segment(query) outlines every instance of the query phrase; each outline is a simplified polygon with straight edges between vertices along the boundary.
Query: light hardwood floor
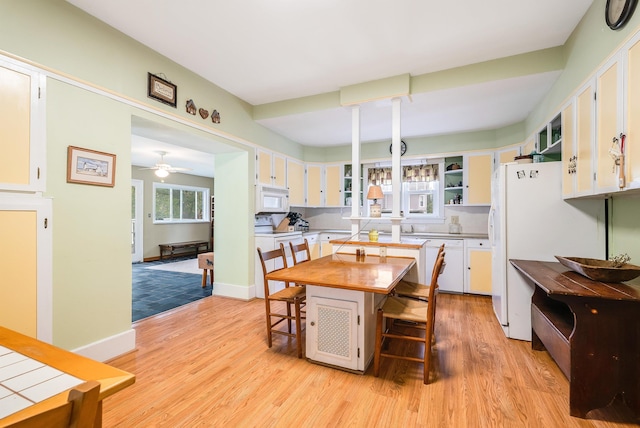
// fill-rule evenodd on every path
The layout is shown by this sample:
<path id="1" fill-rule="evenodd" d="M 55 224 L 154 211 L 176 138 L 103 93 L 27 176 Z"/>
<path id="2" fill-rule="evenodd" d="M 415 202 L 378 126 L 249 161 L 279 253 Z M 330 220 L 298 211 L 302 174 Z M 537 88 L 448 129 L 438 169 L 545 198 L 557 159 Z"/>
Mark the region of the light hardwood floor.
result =
<path id="1" fill-rule="evenodd" d="M 637 426 L 637 422 L 625 407 L 616 402 L 605 410 L 593 411 L 585 421 L 568 415 L 568 382 L 546 352 L 531 351 L 530 343 L 506 339 L 493 315 L 490 297 L 450 295 L 442 293 L 438 301 L 432 384 L 423 385 L 421 364 L 383 359 L 380 378 L 373 377 L 371 368 L 362 376 L 313 364 L 297 358 L 294 340 L 276 336 L 273 348 L 267 349 L 263 300 L 245 302 L 217 297 L 210 297 L 137 323 L 137 350 L 113 360 L 109 364 L 136 374 L 136 384 L 104 401 L 104 427 L 409 427 L 614 427 Z"/>

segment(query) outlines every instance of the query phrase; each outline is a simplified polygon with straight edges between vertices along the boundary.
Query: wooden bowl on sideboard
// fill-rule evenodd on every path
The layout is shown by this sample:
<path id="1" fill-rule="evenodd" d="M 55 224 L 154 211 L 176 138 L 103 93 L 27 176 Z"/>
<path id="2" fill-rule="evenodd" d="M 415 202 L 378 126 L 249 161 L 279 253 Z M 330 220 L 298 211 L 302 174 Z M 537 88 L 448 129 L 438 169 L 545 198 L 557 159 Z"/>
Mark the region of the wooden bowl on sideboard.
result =
<path id="1" fill-rule="evenodd" d="M 616 268 L 612 261 L 577 257 L 569 257 L 555 256 L 561 264 L 578 273 L 590 279 L 597 281 L 614 283 L 628 281 L 640 276 L 640 267 L 628 263 Z"/>

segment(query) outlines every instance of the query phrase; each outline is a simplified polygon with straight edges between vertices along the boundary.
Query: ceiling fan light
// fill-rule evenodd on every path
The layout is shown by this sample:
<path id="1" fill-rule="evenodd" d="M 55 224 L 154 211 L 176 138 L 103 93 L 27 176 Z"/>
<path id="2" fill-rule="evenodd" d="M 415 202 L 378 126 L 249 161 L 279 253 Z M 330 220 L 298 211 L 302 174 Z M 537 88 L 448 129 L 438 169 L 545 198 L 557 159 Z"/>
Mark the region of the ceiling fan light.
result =
<path id="1" fill-rule="evenodd" d="M 170 173 L 166 170 L 164 169 L 159 169 L 155 171 L 155 175 L 161 178 L 164 178 L 168 176 L 169 174 Z"/>

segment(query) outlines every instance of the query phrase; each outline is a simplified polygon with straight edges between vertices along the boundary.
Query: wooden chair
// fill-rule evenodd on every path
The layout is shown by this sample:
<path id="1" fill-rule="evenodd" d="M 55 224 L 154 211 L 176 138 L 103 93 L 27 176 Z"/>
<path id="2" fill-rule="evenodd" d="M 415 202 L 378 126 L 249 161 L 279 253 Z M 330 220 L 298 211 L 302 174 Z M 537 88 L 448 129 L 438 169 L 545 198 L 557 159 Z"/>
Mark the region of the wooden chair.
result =
<path id="1" fill-rule="evenodd" d="M 307 239 L 305 237 L 304 242 L 298 244 L 294 244 L 290 241 L 289 243 L 293 259 L 294 265 L 305 262 L 311 260 L 310 250 L 309 248 Z M 305 252 L 306 254 L 304 259 L 299 259 L 299 253 Z"/>
<path id="2" fill-rule="evenodd" d="M 406 360 L 423 363 L 423 384 L 428 384 L 430 369 L 432 339 L 434 332 L 436 305 L 436 299 L 438 292 L 438 285 L 437 280 L 444 262 L 445 253 L 443 251 L 437 260 L 433 272 L 427 301 L 393 296 L 388 297 L 382 308 L 378 309 L 376 327 L 376 336 L 374 358 L 374 376 L 379 377 L 380 361 L 382 357 Z M 399 353 L 382 352 L 383 343 L 384 339 L 397 339 L 401 341 L 422 343 L 424 347 L 422 358 L 412 355 L 403 355 Z M 412 324 L 402 323 L 403 332 L 407 330 L 417 334 L 400 333 L 393 330 L 395 320 L 401 320 Z M 383 324 L 388 320 L 387 329 L 383 332 Z"/>
<path id="3" fill-rule="evenodd" d="M 277 292 L 271 293 L 268 281 L 266 277 L 268 273 L 287 268 L 287 262 L 284 246 L 281 242 L 279 249 L 268 251 L 263 253 L 260 248 L 257 249 L 263 270 L 265 302 L 267 329 L 268 347 L 272 348 L 272 336 L 274 333 L 296 338 L 298 358 L 302 358 L 301 310 L 306 298 L 306 291 L 304 286 L 292 286 L 288 283 L 285 283 L 285 288 Z M 272 308 L 272 302 L 283 302 L 286 308 L 286 314 Z M 276 263 L 279 259 L 282 267 L 275 267 L 269 271 L 267 268 L 267 262 L 273 261 L 273 266 L 277 266 Z M 275 327 L 287 320 L 288 329 L 284 331 Z M 292 330 L 292 320 L 295 324 L 295 334 Z"/>
<path id="4" fill-rule="evenodd" d="M 398 296 L 412 298 L 422 300 L 428 300 L 429 290 L 429 285 L 412 282 L 401 280 L 397 285 L 394 290 L 394 294 Z M 432 273 L 433 276 L 433 270 L 435 270 L 437 261 L 439 257 L 444 251 L 445 244 L 443 243 L 439 248 L 433 268 Z"/>
<path id="5" fill-rule="evenodd" d="M 93 428 L 95 423 L 99 405 L 98 400 L 100 388 L 100 383 L 96 381 L 88 381 L 70 390 L 67 402 L 63 404 L 16 422 L 7 426 L 11 428 L 40 428 L 44 427 L 51 428 Z"/>

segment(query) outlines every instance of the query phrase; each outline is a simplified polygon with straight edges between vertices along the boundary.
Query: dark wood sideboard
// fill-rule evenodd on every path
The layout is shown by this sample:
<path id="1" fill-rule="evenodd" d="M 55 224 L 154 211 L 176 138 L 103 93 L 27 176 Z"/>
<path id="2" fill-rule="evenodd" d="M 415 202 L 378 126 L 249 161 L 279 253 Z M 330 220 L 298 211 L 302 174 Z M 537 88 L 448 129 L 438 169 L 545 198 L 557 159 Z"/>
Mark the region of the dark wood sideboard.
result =
<path id="1" fill-rule="evenodd" d="M 607 407 L 618 394 L 634 413 L 640 419 L 640 281 L 636 280 L 625 283 L 605 283 L 591 280 L 565 267 L 559 263 L 524 260 L 510 260 L 513 266 L 536 285 L 532 300 L 532 349 L 537 350 L 547 350 L 570 382 L 570 415 L 583 418 L 590 410 Z"/>

